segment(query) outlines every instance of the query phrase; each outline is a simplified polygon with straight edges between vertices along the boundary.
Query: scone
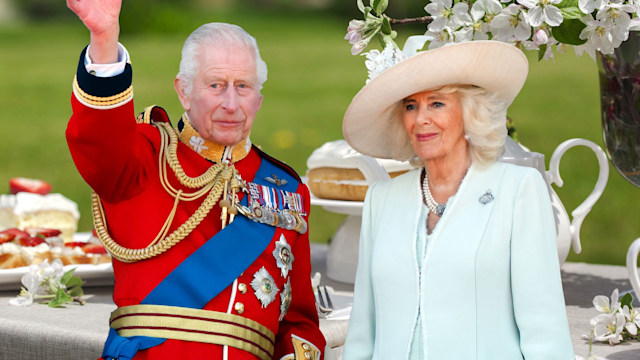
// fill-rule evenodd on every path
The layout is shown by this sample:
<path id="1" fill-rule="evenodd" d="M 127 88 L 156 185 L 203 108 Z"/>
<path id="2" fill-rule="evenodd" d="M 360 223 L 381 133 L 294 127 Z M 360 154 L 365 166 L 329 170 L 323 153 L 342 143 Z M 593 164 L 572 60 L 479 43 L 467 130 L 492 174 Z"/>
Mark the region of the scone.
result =
<path id="1" fill-rule="evenodd" d="M 319 198 L 339 200 L 358 201 L 363 201 L 368 187 L 368 183 L 364 175 L 353 162 L 346 158 L 358 153 L 348 145 L 345 140 L 337 140 L 324 144 L 313 152 L 307 161 L 307 171 L 308 185 L 312 194 Z M 414 168 L 410 163 L 387 159 L 375 159 L 384 168 L 391 178 L 402 174 Z"/>

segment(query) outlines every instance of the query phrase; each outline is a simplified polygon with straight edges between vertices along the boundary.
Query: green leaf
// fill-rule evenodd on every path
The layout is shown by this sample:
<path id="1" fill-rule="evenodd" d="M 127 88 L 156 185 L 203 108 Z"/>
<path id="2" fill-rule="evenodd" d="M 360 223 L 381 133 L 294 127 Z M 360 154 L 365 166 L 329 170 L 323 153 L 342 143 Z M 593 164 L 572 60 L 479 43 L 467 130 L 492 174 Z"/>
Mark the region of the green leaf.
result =
<path id="1" fill-rule="evenodd" d="M 388 0 L 378 0 L 378 4 L 373 8 L 375 9 L 377 14 L 380 15 L 384 13 L 388 6 Z"/>
<path id="2" fill-rule="evenodd" d="M 392 31 L 389 20 L 385 17 L 383 20 L 381 28 L 381 30 L 384 34 L 389 35 L 390 35 Z"/>
<path id="3" fill-rule="evenodd" d="M 74 272 L 76 269 L 77 268 L 73 268 L 69 270 L 61 277 L 60 282 L 62 284 L 66 285 L 68 280 L 72 277 Z"/>
<path id="4" fill-rule="evenodd" d="M 565 20 L 570 19 L 579 19 L 586 15 L 582 13 L 578 7 L 567 7 L 561 9 L 561 13 L 563 17 Z"/>
<path id="5" fill-rule="evenodd" d="M 552 28 L 552 33 L 555 39 L 562 43 L 573 45 L 581 45 L 587 42 L 579 38 L 579 36 L 582 31 L 587 25 L 577 19 L 567 19 L 562 22 L 558 27 Z"/>
<path id="6" fill-rule="evenodd" d="M 357 0 L 357 6 L 359 10 L 363 13 L 365 12 L 365 7 L 363 3 L 363 0 Z"/>
<path id="7" fill-rule="evenodd" d="M 544 57 L 545 53 L 547 49 L 547 44 L 541 44 L 538 51 L 538 61 L 541 61 Z"/>
<path id="8" fill-rule="evenodd" d="M 56 293 L 56 297 L 46 304 L 50 307 L 60 307 L 60 306 L 73 300 L 72 297 L 67 294 L 63 289 L 59 289 Z"/>
<path id="9" fill-rule="evenodd" d="M 620 299 L 621 307 L 624 307 L 626 304 L 630 309 L 632 308 L 633 296 L 629 293 L 627 293 Z"/>
<path id="10" fill-rule="evenodd" d="M 578 7 L 578 0 L 564 0 L 555 6 L 561 9 L 563 8 L 574 7 Z"/>
<path id="11" fill-rule="evenodd" d="M 81 278 L 77 276 L 73 276 L 66 285 L 67 286 L 68 294 L 72 297 L 78 297 L 83 296 L 83 291 L 82 286 L 83 282 Z"/>

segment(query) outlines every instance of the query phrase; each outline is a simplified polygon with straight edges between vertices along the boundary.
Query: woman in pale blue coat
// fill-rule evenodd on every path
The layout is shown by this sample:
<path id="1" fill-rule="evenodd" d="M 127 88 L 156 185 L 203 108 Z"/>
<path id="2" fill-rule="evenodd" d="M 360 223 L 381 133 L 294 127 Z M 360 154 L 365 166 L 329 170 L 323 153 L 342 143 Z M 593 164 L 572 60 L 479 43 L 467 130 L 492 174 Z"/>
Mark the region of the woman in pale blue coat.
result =
<path id="1" fill-rule="evenodd" d="M 378 158 L 411 159 L 421 167 L 389 181 L 372 185 L 365 199 L 353 306 L 343 359 L 514 360 L 574 360 L 566 314 L 555 241 L 555 224 L 547 186 L 537 169 L 496 162 L 502 153 L 506 135 L 506 110 L 522 87 L 527 75 L 528 63 L 521 51 L 508 44 L 491 41 L 473 41 L 421 52 L 391 67 L 372 80 L 355 96 L 342 122 L 344 137 L 356 151 Z"/>

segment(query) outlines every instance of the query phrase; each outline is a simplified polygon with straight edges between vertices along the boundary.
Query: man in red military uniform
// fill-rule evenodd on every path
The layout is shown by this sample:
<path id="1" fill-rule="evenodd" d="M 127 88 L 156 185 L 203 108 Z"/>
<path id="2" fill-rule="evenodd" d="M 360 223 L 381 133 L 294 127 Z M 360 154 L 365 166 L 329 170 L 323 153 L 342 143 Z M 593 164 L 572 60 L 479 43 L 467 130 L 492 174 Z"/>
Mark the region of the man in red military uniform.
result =
<path id="1" fill-rule="evenodd" d="M 175 87 L 185 112 L 174 129 L 163 109 L 151 106 L 136 117 L 134 112 L 131 67 L 126 49 L 118 43 L 121 0 L 67 0 L 67 4 L 91 32 L 91 44 L 82 52 L 73 88 L 72 104 L 73 114 L 67 127 L 67 139 L 72 156 L 80 173 L 93 190 L 93 216 L 98 235 L 113 257 L 115 281 L 113 298 L 118 308 L 111 316 L 109 336 L 102 355 L 103 359 L 322 359 L 325 341 L 320 331 L 311 283 L 307 221 L 310 206 L 308 190 L 293 170 L 263 153 L 249 142 L 249 134 L 254 118 L 262 103 L 261 87 L 266 78 L 266 66 L 260 57 L 254 38 L 235 25 L 215 23 L 203 25 L 186 39 Z"/>

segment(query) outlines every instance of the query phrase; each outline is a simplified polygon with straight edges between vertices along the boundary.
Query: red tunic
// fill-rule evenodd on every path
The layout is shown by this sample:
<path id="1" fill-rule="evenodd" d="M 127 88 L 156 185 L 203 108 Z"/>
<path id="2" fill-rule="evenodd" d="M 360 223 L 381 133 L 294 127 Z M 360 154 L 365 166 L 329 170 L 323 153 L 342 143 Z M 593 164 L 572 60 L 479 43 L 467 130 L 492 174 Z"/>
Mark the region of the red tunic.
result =
<path id="1" fill-rule="evenodd" d="M 136 122 L 131 87 L 131 69 L 129 64 L 124 73 L 113 78 L 97 78 L 85 72 L 82 53 L 71 102 L 73 111 L 66 133 L 72 157 L 81 175 L 93 190 L 101 197 L 110 235 L 121 245 L 128 248 L 144 248 L 156 237 L 173 206 L 174 198 L 165 191 L 159 179 L 158 153 L 160 145 L 160 133 L 153 125 Z M 229 286 L 204 306 L 205 310 L 237 314 L 236 303 L 244 305 L 241 315 L 267 327 L 276 335 L 274 360 L 293 353 L 292 336 L 304 339 L 320 351 L 324 351 L 325 341 L 319 329 L 316 309 L 310 281 L 310 266 L 308 233 L 300 234 L 294 231 L 276 228 L 274 237 L 262 254 L 237 278 L 237 282 Z M 186 258 L 221 229 L 220 208 L 215 205 L 210 213 L 187 237 L 164 253 L 149 259 L 130 263 L 113 260 L 115 283 L 113 293 L 114 302 L 118 307 L 139 304 L 149 292 Z M 280 296 L 264 308 L 250 285 L 255 273 L 263 267 L 270 273 L 279 289 L 283 289 L 287 279 L 282 276 L 273 254 L 275 243 L 283 235 L 291 247 L 294 261 L 288 274 L 291 284 L 292 293 L 290 307 L 280 322 Z M 137 352 L 136 359 L 178 358 L 183 359 L 223 359 L 223 345 L 169 339 L 160 345 Z M 203 173 L 213 164 L 179 141 L 177 155 L 186 174 L 193 177 Z M 234 164 L 244 180 L 251 182 L 262 161 L 270 161 L 292 173 L 290 168 L 265 156 L 261 151 L 253 147 L 245 158 Z M 179 203 L 170 232 L 185 222 L 200 205 L 202 199 Z M 253 354 L 228 346 L 228 359 L 257 359 Z M 300 182 L 296 192 L 303 196 L 305 212 L 309 213 L 310 206 L 308 189 Z M 168 181 L 177 189 L 193 192 L 180 184 L 167 166 Z M 155 121 L 166 121 L 164 112 L 154 111 Z M 194 273 L 195 283 L 208 281 Z"/>

